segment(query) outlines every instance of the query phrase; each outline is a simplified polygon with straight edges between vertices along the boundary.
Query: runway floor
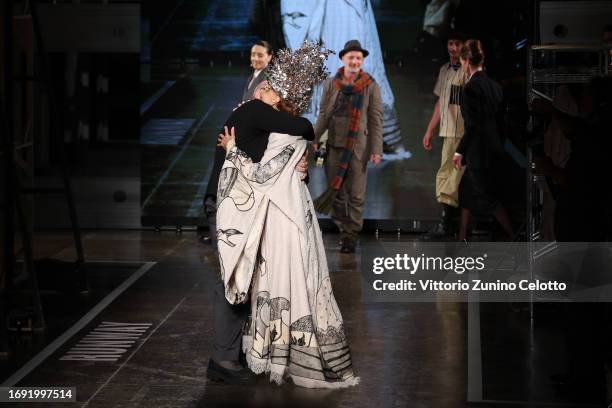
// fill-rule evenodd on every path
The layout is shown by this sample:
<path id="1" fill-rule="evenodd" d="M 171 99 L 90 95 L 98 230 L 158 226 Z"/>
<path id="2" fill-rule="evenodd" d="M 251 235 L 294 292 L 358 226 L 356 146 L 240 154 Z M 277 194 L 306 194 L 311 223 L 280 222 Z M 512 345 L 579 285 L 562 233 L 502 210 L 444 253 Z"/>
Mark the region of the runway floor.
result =
<path id="1" fill-rule="evenodd" d="M 211 300 L 215 255 L 210 246 L 199 242 L 195 232 L 188 231 L 178 235 L 169 230 L 159 234 L 149 231 L 86 232 L 84 239 L 87 261 L 142 265 L 118 287 L 122 291 L 109 301 L 102 301 L 58 343 L 50 345 L 4 385 L 33 386 L 76 386 L 77 407 L 207 407 L 260 405 L 264 406 L 385 407 L 550 406 L 587 406 L 593 395 L 562 396 L 555 393 L 548 379 L 551 374 L 564 371 L 567 357 L 562 334 L 544 310 L 538 314 L 534 331 L 530 331 L 528 314 L 521 305 L 434 303 L 365 303 L 361 297 L 360 251 L 377 241 L 373 236 L 362 236 L 360 249 L 354 256 L 337 253 L 337 235 L 327 233 L 325 237 L 334 291 L 347 328 L 355 370 L 363 382 L 355 388 L 335 391 L 307 390 L 288 384 L 282 387 L 271 385 L 262 377 L 255 386 L 238 387 L 209 382 L 205 377 L 212 344 L 212 309 Z M 118 324 L 137 325 L 137 340 L 126 346 L 113 361 L 84 361 L 65 359 L 94 335 L 104 331 L 104 327 Z M 67 232 L 48 232 L 35 241 L 36 258 L 74 259 L 70 236 Z M 409 243 L 415 236 L 402 236 L 401 240 Z M 398 240 L 395 234 L 378 240 Z M 526 405 L 512 402 L 537 401 Z"/>

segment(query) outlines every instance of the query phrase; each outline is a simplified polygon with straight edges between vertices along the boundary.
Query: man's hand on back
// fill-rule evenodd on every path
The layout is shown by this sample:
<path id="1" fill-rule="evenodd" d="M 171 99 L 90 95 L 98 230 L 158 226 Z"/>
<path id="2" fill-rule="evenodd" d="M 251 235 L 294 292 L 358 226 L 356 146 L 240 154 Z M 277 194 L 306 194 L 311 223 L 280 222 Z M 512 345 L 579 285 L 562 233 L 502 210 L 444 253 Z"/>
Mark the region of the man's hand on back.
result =
<path id="1" fill-rule="evenodd" d="M 308 167 L 308 163 L 307 158 L 308 154 L 308 150 L 305 150 L 304 154 L 297 164 L 296 163 L 295 171 L 296 171 L 301 174 L 300 175 L 300 179 L 303 180 L 307 177 Z"/>

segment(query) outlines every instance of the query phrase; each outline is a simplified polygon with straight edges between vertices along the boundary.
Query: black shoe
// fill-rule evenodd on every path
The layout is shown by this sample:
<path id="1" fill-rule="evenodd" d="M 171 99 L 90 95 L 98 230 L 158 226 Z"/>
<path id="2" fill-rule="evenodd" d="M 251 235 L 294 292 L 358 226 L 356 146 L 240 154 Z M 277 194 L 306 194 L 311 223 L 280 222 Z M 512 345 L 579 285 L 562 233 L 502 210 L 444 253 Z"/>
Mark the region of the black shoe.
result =
<path id="1" fill-rule="evenodd" d="M 439 240 L 451 237 L 451 233 L 449 228 L 443 223 L 438 223 L 421 238 L 425 241 L 430 241 Z"/>
<path id="2" fill-rule="evenodd" d="M 451 238 L 453 233 L 451 226 L 452 215 L 451 213 L 452 209 L 449 205 L 443 204 L 441 211 L 441 217 L 439 222 L 421 238 L 424 241 L 429 241 L 440 240 L 444 239 Z"/>
<path id="3" fill-rule="evenodd" d="M 347 253 L 345 254 L 355 253 L 355 241 L 353 238 L 349 237 L 344 237 L 346 238 L 343 238 L 340 250 L 341 253 Z"/>
<path id="4" fill-rule="evenodd" d="M 225 368 L 216 362 L 211 358 L 209 361 L 207 372 L 207 377 L 209 380 L 221 382 L 234 385 L 244 385 L 252 383 L 256 376 L 247 368 L 242 368 L 235 370 Z"/>

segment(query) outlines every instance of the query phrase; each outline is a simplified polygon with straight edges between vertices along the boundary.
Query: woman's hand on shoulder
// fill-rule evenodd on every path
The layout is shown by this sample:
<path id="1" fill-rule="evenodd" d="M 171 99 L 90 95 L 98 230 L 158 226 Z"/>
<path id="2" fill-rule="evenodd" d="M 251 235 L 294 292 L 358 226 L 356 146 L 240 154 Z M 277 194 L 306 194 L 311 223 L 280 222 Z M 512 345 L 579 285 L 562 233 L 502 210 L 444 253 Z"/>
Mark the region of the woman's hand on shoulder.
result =
<path id="1" fill-rule="evenodd" d="M 235 128 L 233 127 L 229 131 L 227 126 L 224 126 L 224 133 L 218 135 L 218 142 L 217 146 L 219 146 L 223 148 L 227 151 L 229 151 L 235 144 Z"/>

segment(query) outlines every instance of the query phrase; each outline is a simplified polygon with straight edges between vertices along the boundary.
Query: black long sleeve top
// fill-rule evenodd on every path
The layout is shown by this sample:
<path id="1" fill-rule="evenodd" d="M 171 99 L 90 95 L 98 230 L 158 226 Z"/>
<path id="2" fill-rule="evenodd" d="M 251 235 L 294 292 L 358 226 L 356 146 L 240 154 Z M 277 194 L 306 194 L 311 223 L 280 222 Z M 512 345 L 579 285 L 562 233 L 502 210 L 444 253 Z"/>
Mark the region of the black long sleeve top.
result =
<path id="1" fill-rule="evenodd" d="M 237 147 L 244 152 L 256 163 L 261 160 L 266 150 L 270 133 L 274 132 L 287 134 L 295 136 L 300 136 L 309 141 L 315 140 L 313 127 L 308 119 L 295 116 L 275 109 L 269 105 L 259 100 L 251 100 L 234 111 L 227 120 L 224 126 L 235 128 L 236 142 Z M 225 157 L 225 150 L 218 146 L 215 153 L 215 159 L 212 172 L 206 190 L 205 199 L 210 196 L 216 197 L 219 176 Z"/>
<path id="2" fill-rule="evenodd" d="M 460 105 L 465 127 L 465 131 L 456 152 L 463 155 L 463 162 L 472 169 L 485 169 L 494 164 L 498 157 L 503 151 L 503 142 L 497 124 L 497 114 L 503 98 L 503 93 L 500 86 L 483 72 L 479 71 L 475 73 L 465 86 L 463 92 Z"/>

